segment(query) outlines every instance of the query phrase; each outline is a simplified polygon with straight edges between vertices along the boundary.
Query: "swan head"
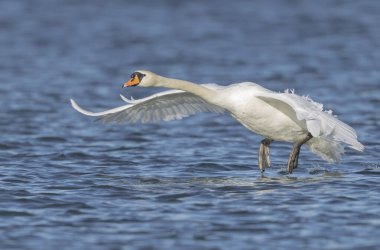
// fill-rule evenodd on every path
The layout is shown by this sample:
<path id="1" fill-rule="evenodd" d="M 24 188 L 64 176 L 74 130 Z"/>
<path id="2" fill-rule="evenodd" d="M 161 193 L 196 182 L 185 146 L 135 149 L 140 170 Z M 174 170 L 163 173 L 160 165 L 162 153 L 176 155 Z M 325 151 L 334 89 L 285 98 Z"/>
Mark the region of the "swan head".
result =
<path id="1" fill-rule="evenodd" d="M 131 74 L 131 77 L 129 81 L 124 83 L 123 86 L 124 87 L 131 87 L 135 86 L 146 87 L 151 87 L 156 85 L 157 83 L 157 75 L 151 72 L 144 70 L 138 70 Z"/>

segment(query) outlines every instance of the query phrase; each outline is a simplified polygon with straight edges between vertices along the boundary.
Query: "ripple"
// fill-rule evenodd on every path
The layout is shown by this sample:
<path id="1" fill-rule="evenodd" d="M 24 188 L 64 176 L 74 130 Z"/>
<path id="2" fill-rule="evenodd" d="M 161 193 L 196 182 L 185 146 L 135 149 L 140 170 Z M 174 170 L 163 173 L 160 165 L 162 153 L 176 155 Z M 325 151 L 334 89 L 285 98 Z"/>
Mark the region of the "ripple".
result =
<path id="1" fill-rule="evenodd" d="M 0 150 L 1 150 L 17 149 L 19 147 L 15 146 L 17 145 L 11 144 L 0 143 Z"/>
<path id="2" fill-rule="evenodd" d="M 3 182 L 12 183 L 18 183 L 25 184 L 30 182 L 29 180 L 25 180 L 18 178 L 5 178 L 1 179 Z"/>
<path id="3" fill-rule="evenodd" d="M 52 159 L 57 160 L 76 159 L 93 159 L 98 157 L 98 156 L 82 152 L 72 152 L 68 153 L 61 153 L 54 156 L 56 157 L 52 157 Z"/>
<path id="4" fill-rule="evenodd" d="M 44 136 L 40 137 L 37 137 L 36 139 L 43 142 L 49 142 L 62 143 L 67 141 L 66 139 L 62 137 L 50 136 Z"/>
<path id="5" fill-rule="evenodd" d="M 227 165 L 211 162 L 198 162 L 200 163 L 192 164 L 186 167 L 186 172 L 210 172 L 229 171 L 236 170 L 236 165 Z M 240 165 L 237 166 L 239 167 L 240 166 L 240 169 L 251 169 L 246 166 L 244 167 Z"/>
<path id="6" fill-rule="evenodd" d="M 81 211 L 82 210 L 74 209 L 69 209 L 64 213 L 70 216 L 71 215 L 78 215 L 87 214 Z"/>
<path id="7" fill-rule="evenodd" d="M 312 175 L 328 174 L 329 172 L 328 170 L 324 169 L 311 169 L 310 171 L 309 169 L 309 174 Z"/>
<path id="8" fill-rule="evenodd" d="M 94 207 L 82 202 L 72 202 L 60 201 L 56 200 L 54 203 L 46 204 L 42 207 L 47 208 L 68 208 L 85 209 L 95 209 Z"/>
<path id="9" fill-rule="evenodd" d="M 49 186 L 49 190 L 80 190 L 86 188 L 83 186 L 79 185 L 75 186 L 69 185 L 63 185 L 61 186 Z"/>
<path id="10" fill-rule="evenodd" d="M 34 216 L 34 214 L 30 213 L 31 212 L 21 211 L 4 210 L 0 210 L 0 217 L 10 217 L 27 216 Z"/>
<path id="11" fill-rule="evenodd" d="M 158 184 L 163 183 L 160 179 L 156 178 L 153 178 L 149 177 L 147 178 L 143 178 L 139 179 L 140 182 L 144 184 Z"/>
<path id="12" fill-rule="evenodd" d="M 355 172 L 358 174 L 364 175 L 375 176 L 380 176 L 380 168 L 369 168 L 359 171 Z"/>
<path id="13" fill-rule="evenodd" d="M 198 193 L 191 192 L 187 192 L 185 193 L 181 193 L 165 195 L 161 195 L 156 197 L 156 200 L 160 202 L 170 202 L 168 203 L 175 202 L 180 202 L 182 198 L 185 198 L 194 196 L 198 194 Z"/>

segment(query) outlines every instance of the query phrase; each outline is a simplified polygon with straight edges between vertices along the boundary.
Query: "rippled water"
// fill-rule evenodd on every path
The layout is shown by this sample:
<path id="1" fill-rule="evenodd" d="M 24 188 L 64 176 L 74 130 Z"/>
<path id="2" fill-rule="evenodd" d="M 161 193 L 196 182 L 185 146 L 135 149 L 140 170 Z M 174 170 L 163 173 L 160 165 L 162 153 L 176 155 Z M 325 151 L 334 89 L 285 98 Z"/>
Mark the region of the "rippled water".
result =
<path id="1" fill-rule="evenodd" d="M 99 1 L 32 0 L 28 1 L 2 0 L 0 4 L 0 192 L 0 249 L 275 249 L 282 248 L 303 249 L 377 249 L 380 245 L 380 177 L 379 157 L 380 51 L 380 3 L 372 1 Z M 180 121 L 146 125 L 110 124 L 95 123 L 74 111 L 69 104 L 69 98 L 73 98 L 86 108 L 100 110 L 122 105 L 118 95 L 141 97 L 159 90 L 137 88 L 124 90 L 120 87 L 134 69 L 150 69 L 163 75 L 199 82 L 215 82 L 222 84 L 252 80 L 278 91 L 290 88 L 301 94 L 309 94 L 354 127 L 366 149 L 362 154 L 349 149 L 341 164 L 328 164 L 304 150 L 300 158 L 300 165 L 292 175 L 287 175 L 285 166 L 291 145 L 274 142 L 271 151 L 273 166 L 266 173 L 266 178 L 260 178 L 256 156 L 260 137 L 252 134 L 228 116 L 203 114 Z"/>

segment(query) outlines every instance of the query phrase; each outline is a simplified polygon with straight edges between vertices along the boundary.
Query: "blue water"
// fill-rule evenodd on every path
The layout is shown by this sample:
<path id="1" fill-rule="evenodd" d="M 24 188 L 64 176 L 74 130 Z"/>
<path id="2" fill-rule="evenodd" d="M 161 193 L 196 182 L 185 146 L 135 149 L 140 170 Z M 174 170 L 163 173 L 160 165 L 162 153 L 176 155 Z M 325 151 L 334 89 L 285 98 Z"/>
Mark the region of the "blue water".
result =
<path id="1" fill-rule="evenodd" d="M 380 142 L 380 67 L 380 3 L 376 1 L 226 1 L 129 1 L 1 0 L 0 8 L 0 249 L 300 249 L 379 249 L 380 243 Z M 340 164 L 328 164 L 303 148 L 299 166 L 291 176 L 286 173 L 286 163 L 292 145 L 274 142 L 271 147 L 272 166 L 261 179 L 257 165 L 257 152 L 260 139 L 226 115 L 202 114 L 179 121 L 142 125 L 96 123 L 73 110 L 68 101 L 72 97 L 84 107 L 93 110 L 102 110 L 122 105 L 119 94 L 139 98 L 160 90 L 137 88 L 121 89 L 121 85 L 135 69 L 147 69 L 162 75 L 201 83 L 214 82 L 224 85 L 235 82 L 254 81 L 274 90 L 294 89 L 298 94 L 308 94 L 357 130 L 359 139 L 366 147 L 363 153 L 348 149 Z"/>

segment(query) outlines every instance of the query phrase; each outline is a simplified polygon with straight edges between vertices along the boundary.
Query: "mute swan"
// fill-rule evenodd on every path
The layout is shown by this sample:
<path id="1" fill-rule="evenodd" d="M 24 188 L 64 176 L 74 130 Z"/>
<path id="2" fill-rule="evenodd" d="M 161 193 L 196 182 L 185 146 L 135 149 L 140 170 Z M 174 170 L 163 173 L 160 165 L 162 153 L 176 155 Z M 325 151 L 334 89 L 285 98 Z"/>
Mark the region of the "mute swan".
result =
<path id="1" fill-rule="evenodd" d="M 248 129 L 264 137 L 260 144 L 258 158 L 258 166 L 263 174 L 266 167 L 270 167 L 269 148 L 272 141 L 284 141 L 293 143 L 293 148 L 287 164 L 288 172 L 292 173 L 293 169 L 297 168 L 300 149 L 303 144 L 307 144 L 313 153 L 330 162 L 338 162 L 344 152 L 343 143 L 358 151 L 364 151 L 364 146 L 358 141 L 355 130 L 335 117 L 329 112 L 323 111 L 322 105 L 313 101 L 308 97 L 301 97 L 292 92 L 278 93 L 271 91 L 257 84 L 249 82 L 238 83 L 227 86 L 221 86 L 214 84 L 204 84 L 200 85 L 185 81 L 163 77 L 148 71 L 139 70 L 133 73 L 130 80 L 124 83 L 123 87 L 139 86 L 144 87 L 162 87 L 176 89 L 161 92 L 139 100 L 121 98 L 129 104 L 102 112 L 94 113 L 83 109 L 71 98 L 71 103 L 74 109 L 85 115 L 99 117 L 100 120 L 108 122 L 113 121 L 119 122 L 124 121 L 133 122 L 155 122 L 161 120 L 167 121 L 177 119 L 181 119 L 199 112 L 228 113 Z"/>

